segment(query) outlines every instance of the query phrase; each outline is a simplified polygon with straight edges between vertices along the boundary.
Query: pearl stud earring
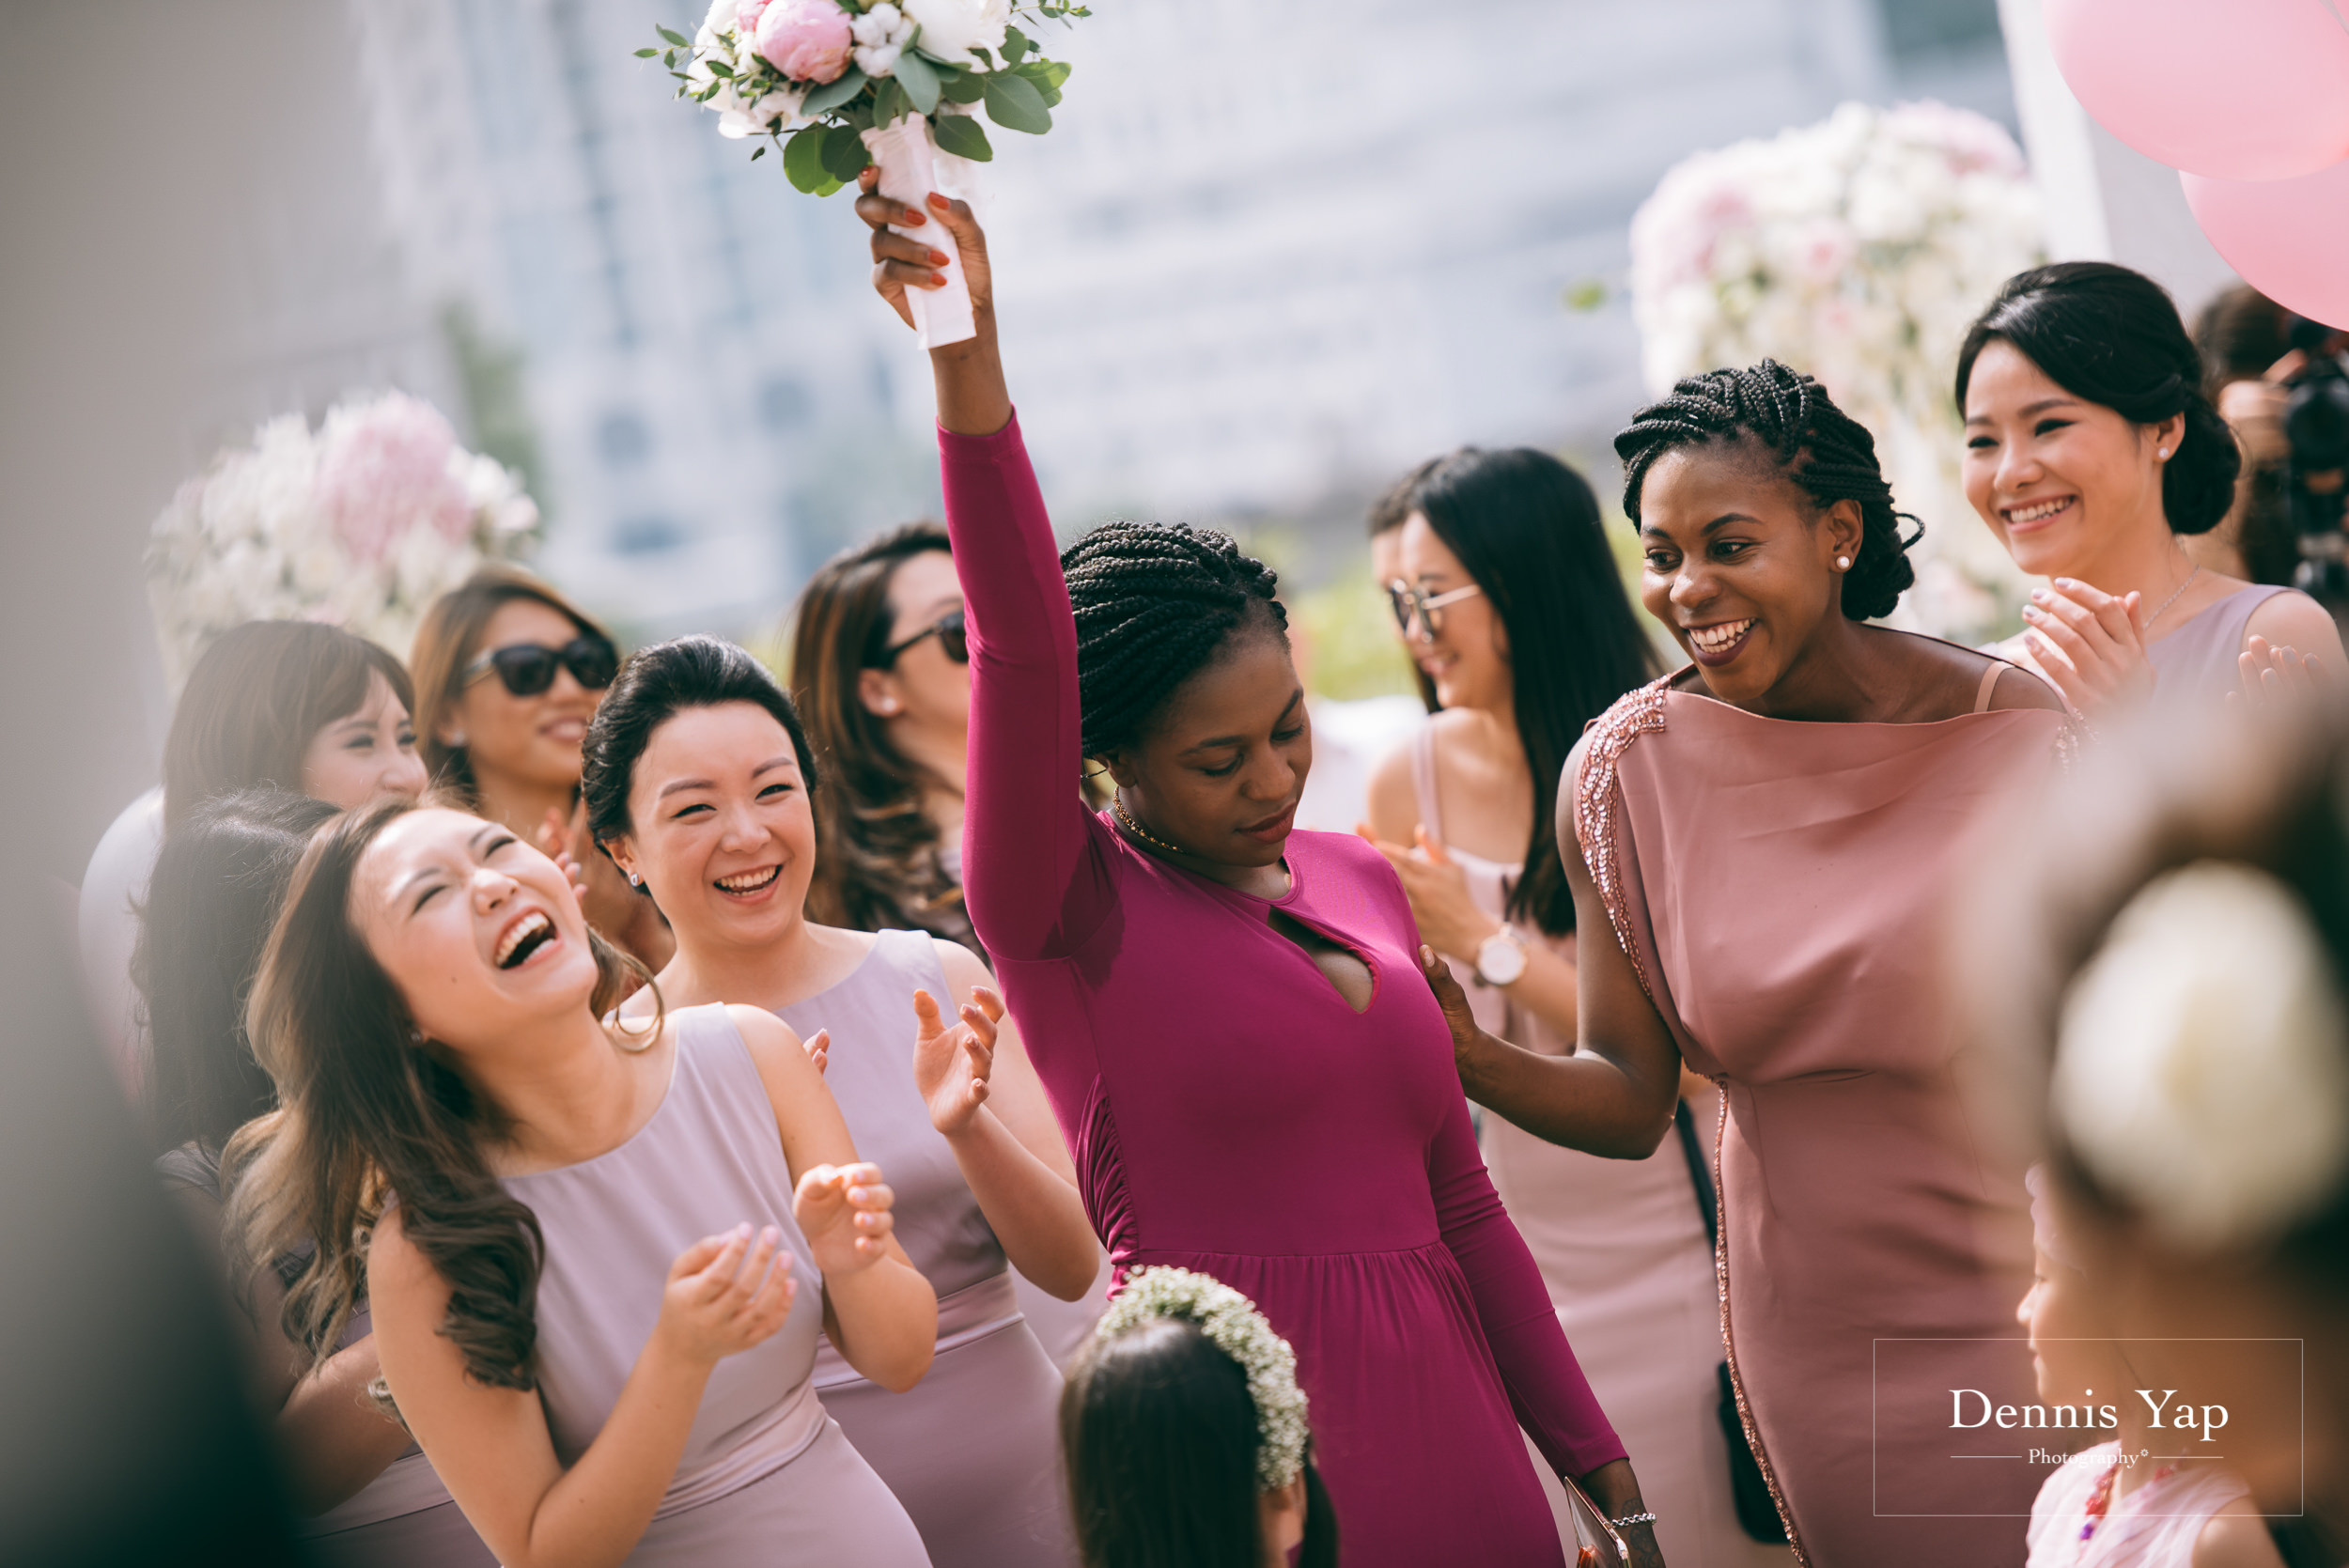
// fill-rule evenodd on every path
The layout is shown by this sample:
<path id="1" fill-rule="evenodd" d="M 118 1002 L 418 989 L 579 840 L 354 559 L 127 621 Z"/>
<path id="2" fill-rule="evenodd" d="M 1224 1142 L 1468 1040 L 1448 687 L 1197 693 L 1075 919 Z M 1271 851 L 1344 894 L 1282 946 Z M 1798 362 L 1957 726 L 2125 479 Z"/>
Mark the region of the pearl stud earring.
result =
<path id="1" fill-rule="evenodd" d="M 1835 564 L 1838 570 L 1848 570 L 1851 566 L 1851 559 L 1847 556 L 1838 555 Z"/>

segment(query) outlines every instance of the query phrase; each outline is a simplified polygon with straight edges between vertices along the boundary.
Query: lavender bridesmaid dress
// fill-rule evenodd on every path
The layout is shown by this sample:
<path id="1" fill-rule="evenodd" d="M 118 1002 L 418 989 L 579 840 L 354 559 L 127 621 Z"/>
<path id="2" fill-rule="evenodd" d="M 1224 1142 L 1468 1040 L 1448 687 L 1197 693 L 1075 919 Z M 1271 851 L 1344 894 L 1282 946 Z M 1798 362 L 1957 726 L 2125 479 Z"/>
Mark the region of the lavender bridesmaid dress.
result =
<path id="1" fill-rule="evenodd" d="M 1729 1456 L 1719 1416 L 1718 1365 L 1722 1358 L 1712 1249 L 1680 1141 L 1671 1135 L 1644 1160 L 1606 1158 L 1550 1143 L 1486 1110 L 1479 1139 L 1495 1188 L 1533 1256 L 1567 1339 L 1576 1346 L 1594 1391 L 1630 1453 L 1663 1556 L 1675 1568 L 1763 1568 L 1790 1561 L 1786 1547 L 1755 1544 L 1737 1522 L 1729 1478 Z M 1523 863 L 1490 861 L 1459 848 L 1447 832 L 1437 784 L 1433 728 L 1422 725 L 1408 744 L 1419 819 L 1463 871 L 1473 904 L 1501 920 Z M 1479 981 L 1472 965 L 1448 960 L 1480 1025 L 1500 1038 L 1547 1055 L 1570 1055 L 1576 1045 L 1513 1003 L 1509 992 Z M 1718 1114 L 1718 1093 L 1710 1091 L 1690 1106 L 1708 1130 Z M 1577 935 L 1549 938 L 1529 933 L 1572 962 Z M 1565 1495 L 1552 1486 L 1552 1509 L 1567 1530 Z"/>
<path id="2" fill-rule="evenodd" d="M 1023 1319 L 1003 1250 L 964 1180 L 951 1147 L 934 1128 L 912 1075 L 913 989 L 926 988 L 945 1008 L 954 1002 L 930 935 L 884 930 L 860 966 L 838 985 L 781 1011 L 803 1038 L 821 1027 L 832 1032 L 826 1078 L 862 1157 L 880 1165 L 895 1195 L 895 1235 L 941 1298 L 936 1359 L 921 1383 L 908 1393 L 894 1394 L 859 1376 L 827 1342 L 818 1345 L 815 1381 L 828 1411 L 911 1515 L 938 1568 L 1072 1568 L 1078 1560 L 1064 1506 L 1056 1422 L 1063 1376 Z"/>
<path id="3" fill-rule="evenodd" d="M 545 1236 L 545 1259 L 537 1300 L 538 1384 L 557 1455 L 572 1465 L 601 1429 L 658 1319 L 663 1281 L 675 1257 L 694 1242 L 745 1221 L 781 1229 L 799 1289 L 784 1327 L 755 1348 L 723 1359 L 712 1371 L 681 1460 L 653 1519 L 626 1562 L 637 1568 L 714 1568 L 802 1562 L 832 1568 L 924 1568 L 929 1560 L 910 1519 L 819 1404 L 813 1377 L 821 1328 L 822 1279 L 792 1218 L 793 1184 L 764 1081 L 722 1004 L 673 1013 L 678 1035 L 673 1079 L 662 1103 L 643 1128 L 616 1149 L 574 1166 L 504 1179 L 503 1186 L 536 1213 Z"/>
<path id="4" fill-rule="evenodd" d="M 2254 583 L 2213 603 L 2145 647 L 2156 675 L 2156 691 L 2162 698 L 2180 698 L 2201 705 L 2217 706 L 2241 684 L 2238 656 L 2243 650 L 2248 618 L 2266 600 L 2295 590 L 2275 585 Z"/>
<path id="5" fill-rule="evenodd" d="M 1948 893 L 1982 815 L 2027 798 L 2047 778 L 2065 722 L 2051 710 L 1984 711 L 1997 666 L 1988 666 L 1975 712 L 1931 723 L 1803 722 L 1764 717 L 1660 681 L 1624 697 L 1594 724 L 1571 764 L 1576 832 L 1617 939 L 1688 1064 L 1724 1091 L 1713 1157 L 1721 1199 L 1719 1271 L 1723 1335 L 1748 1430 L 1801 1563 L 1812 1568 L 2020 1568 L 2030 1501 L 2042 1478 L 2012 1434 L 1957 1427 L 1952 1389 L 2018 1405 L 2031 1399 L 2030 1358 L 2013 1312 L 2030 1280 L 2030 1235 L 2021 1175 L 1992 1157 L 1997 1142 L 1972 1123 L 1943 964 Z"/>

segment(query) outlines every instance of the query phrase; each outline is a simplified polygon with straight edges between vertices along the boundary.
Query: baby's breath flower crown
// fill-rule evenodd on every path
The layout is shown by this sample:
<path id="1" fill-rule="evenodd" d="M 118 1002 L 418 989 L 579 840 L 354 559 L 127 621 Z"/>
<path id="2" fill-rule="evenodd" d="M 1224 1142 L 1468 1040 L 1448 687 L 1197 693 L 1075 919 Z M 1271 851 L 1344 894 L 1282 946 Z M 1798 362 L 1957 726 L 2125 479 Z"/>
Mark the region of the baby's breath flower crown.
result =
<path id="1" fill-rule="evenodd" d="M 1097 1341 L 1106 1342 L 1153 1318 L 1170 1318 L 1190 1323 L 1244 1370 L 1256 1412 L 1259 1442 L 1257 1467 L 1260 1488 L 1269 1491 L 1288 1487 L 1301 1471 L 1308 1437 L 1307 1399 L 1296 1382 L 1296 1354 L 1245 1295 L 1206 1275 L 1177 1267 L 1155 1265 L 1133 1273 L 1097 1327 Z"/>

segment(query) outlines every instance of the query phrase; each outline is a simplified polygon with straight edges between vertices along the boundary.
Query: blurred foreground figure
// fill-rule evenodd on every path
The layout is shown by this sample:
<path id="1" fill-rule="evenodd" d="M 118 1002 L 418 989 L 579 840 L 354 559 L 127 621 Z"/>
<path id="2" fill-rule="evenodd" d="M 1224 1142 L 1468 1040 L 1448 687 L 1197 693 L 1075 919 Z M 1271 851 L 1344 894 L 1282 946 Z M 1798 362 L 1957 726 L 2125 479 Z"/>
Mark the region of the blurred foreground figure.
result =
<path id="1" fill-rule="evenodd" d="M 2160 1360 L 2152 1392 L 2101 1387 L 2096 1402 L 2145 1408 L 2169 1399 L 2148 1456 L 2222 1454 L 2298 1561 L 2342 1562 L 2349 1529 L 2349 723 L 2310 703 L 2295 712 L 2215 721 L 2192 746 L 2138 734 L 2114 737 L 2061 784 L 2030 831 L 1984 871 L 1964 929 L 1964 971 L 2003 976 L 1975 998 L 1975 1023 L 1986 1041 L 2012 1053 L 2009 1078 L 2043 1116 L 2053 1202 L 2102 1332 Z"/>
<path id="2" fill-rule="evenodd" d="M 5 1081 L 0 1081 L 0 1559 L 16 1568 L 122 1568 L 162 1562 L 247 1567 L 301 1562 L 268 1452 L 242 1396 L 229 1326 L 194 1240 L 168 1213 L 137 1144 L 130 1113 L 88 1034 L 67 936 L 27 888 L 0 900 L 0 973 L 10 1000 Z"/>

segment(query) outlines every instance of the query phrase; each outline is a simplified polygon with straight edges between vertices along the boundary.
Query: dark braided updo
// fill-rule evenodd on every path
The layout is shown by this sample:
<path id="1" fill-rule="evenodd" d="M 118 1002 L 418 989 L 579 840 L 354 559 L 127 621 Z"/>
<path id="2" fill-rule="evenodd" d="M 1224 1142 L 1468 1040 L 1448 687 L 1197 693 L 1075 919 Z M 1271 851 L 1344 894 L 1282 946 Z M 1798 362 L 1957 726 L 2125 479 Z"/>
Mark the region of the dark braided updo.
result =
<path id="1" fill-rule="evenodd" d="M 1077 629 L 1082 752 L 1097 757 L 1132 742 L 1159 706 L 1184 680 L 1213 660 L 1234 632 L 1251 621 L 1284 634 L 1286 613 L 1274 597 L 1277 575 L 1220 531 L 1145 521 L 1112 521 L 1086 534 L 1061 556 Z"/>
<path id="2" fill-rule="evenodd" d="M 1748 369 L 1719 369 L 1677 381 L 1671 396 L 1640 411 L 1613 442 L 1625 468 L 1624 509 L 1636 526 L 1641 517 L 1640 494 L 1648 469 L 1658 457 L 1675 448 L 1752 439 L 1822 508 L 1843 499 L 1859 503 L 1863 522 L 1862 539 L 1841 586 L 1841 608 L 1847 619 L 1865 620 L 1889 614 L 1916 578 L 1906 552 L 1922 534 L 1917 519 L 1896 511 L 1869 431 L 1840 410 L 1812 378 L 1767 359 Z M 1901 520 L 1917 524 L 1916 532 L 1903 536 Z"/>

